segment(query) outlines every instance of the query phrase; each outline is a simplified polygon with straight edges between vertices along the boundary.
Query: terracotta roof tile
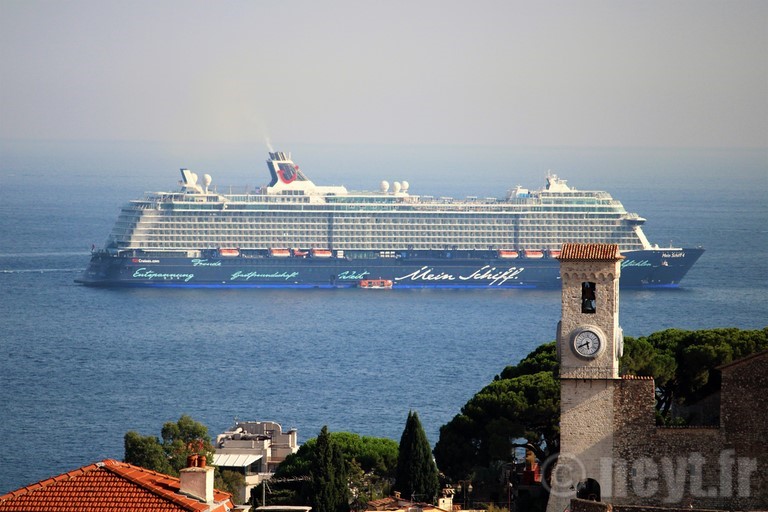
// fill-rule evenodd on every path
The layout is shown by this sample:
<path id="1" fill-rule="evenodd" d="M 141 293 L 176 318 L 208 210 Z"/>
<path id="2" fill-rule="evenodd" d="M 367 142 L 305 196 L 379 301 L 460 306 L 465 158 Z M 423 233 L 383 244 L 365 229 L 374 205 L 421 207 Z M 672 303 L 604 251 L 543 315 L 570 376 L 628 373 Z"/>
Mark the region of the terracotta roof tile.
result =
<path id="1" fill-rule="evenodd" d="M 564 243 L 559 258 L 561 261 L 572 260 L 607 260 L 614 261 L 624 259 L 621 255 L 617 244 L 592 244 Z"/>
<path id="2" fill-rule="evenodd" d="M 117 461 L 108 459 L 102 462 L 86 466 L 30 485 L 0 496 L 0 512 L 32 512 L 36 511 L 57 512 L 112 512 L 133 511 L 138 512 L 191 511 L 209 511 L 209 504 L 178 494 L 180 479 Z M 232 508 L 229 494 L 214 490 L 215 502 Z M 211 510 L 226 510 L 223 506 L 212 506 Z"/>

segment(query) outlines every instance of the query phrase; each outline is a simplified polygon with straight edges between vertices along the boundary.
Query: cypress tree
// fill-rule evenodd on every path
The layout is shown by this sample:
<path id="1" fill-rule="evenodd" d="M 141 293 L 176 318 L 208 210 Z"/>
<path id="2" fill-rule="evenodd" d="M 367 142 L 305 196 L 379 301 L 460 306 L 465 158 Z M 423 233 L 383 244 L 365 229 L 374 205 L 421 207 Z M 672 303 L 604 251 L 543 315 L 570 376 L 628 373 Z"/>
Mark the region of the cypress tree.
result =
<path id="1" fill-rule="evenodd" d="M 401 437 L 398 456 L 395 489 L 401 492 L 404 498 L 412 498 L 416 501 L 423 501 L 433 503 L 439 493 L 439 484 L 438 473 L 425 432 L 419 420 L 417 413 L 409 411 L 405 428 Z"/>
<path id="2" fill-rule="evenodd" d="M 314 456 L 312 460 L 310 472 L 312 491 L 312 504 L 314 512 L 347 512 L 349 508 L 346 464 L 339 448 L 333 441 L 325 425 L 317 439 Z"/>

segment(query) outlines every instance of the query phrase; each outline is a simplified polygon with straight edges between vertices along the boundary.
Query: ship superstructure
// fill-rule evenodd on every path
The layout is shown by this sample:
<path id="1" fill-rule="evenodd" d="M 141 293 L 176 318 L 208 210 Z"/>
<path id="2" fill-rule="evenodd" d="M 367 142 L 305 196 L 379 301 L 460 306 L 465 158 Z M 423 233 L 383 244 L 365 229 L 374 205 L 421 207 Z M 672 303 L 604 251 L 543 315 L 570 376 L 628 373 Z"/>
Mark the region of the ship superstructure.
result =
<path id="1" fill-rule="evenodd" d="M 637 286 L 674 286 L 701 253 L 701 249 L 653 249 L 641 229 L 645 219 L 628 211 L 606 191 L 577 191 L 555 175 L 547 175 L 545 187 L 537 191 L 516 187 L 501 198 L 441 198 L 413 195 L 407 182 L 381 182 L 378 192 L 352 192 L 341 186 L 316 186 L 284 152 L 270 152 L 267 162 L 271 177 L 269 185 L 239 193 L 218 194 L 208 174 L 201 178 L 184 168 L 178 192 L 153 192 L 124 206 L 103 250 L 97 251 L 81 283 L 90 284 L 168 285 L 182 283 L 203 286 L 245 285 L 244 281 L 232 280 L 233 265 L 240 264 L 243 273 L 255 273 L 247 285 L 352 286 L 365 277 L 393 279 L 396 286 L 482 286 L 483 279 L 458 279 L 465 272 L 483 269 L 513 269 L 516 278 L 502 279 L 505 286 L 557 286 L 557 276 L 552 273 L 561 244 L 568 242 L 618 244 L 623 253 L 642 255 L 643 260 L 628 260 L 628 268 L 667 267 L 674 261 L 675 273 L 668 268 L 638 279 Z M 277 282 L 256 276 L 280 275 Z M 185 276 L 145 278 L 148 274 Z M 159 272 L 154 268 L 172 268 L 174 272 Z M 153 267 L 135 267 L 142 260 Z M 429 279 L 442 274 L 455 278 Z M 223 274 L 214 276 L 212 269 L 221 269 Z M 488 278 L 486 287 L 500 280 Z M 344 277 L 361 275 L 357 280 Z"/>

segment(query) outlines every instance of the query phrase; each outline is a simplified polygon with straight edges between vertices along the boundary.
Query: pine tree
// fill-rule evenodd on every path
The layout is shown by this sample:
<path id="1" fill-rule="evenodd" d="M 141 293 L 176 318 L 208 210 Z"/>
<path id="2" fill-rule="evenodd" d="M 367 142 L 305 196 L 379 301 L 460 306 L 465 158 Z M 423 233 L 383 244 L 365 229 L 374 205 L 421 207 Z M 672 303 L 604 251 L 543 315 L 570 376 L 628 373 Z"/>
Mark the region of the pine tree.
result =
<path id="1" fill-rule="evenodd" d="M 314 512 L 347 512 L 349 508 L 346 464 L 340 450 L 333 441 L 325 425 L 317 439 L 315 453 L 311 465 L 310 474 L 312 489 L 312 504 Z"/>
<path id="2" fill-rule="evenodd" d="M 401 437 L 399 449 L 395 488 L 406 498 L 414 498 L 414 501 L 424 501 L 433 503 L 437 496 L 439 491 L 438 471 L 432 455 L 429 443 L 416 412 L 409 412 L 405 428 Z"/>

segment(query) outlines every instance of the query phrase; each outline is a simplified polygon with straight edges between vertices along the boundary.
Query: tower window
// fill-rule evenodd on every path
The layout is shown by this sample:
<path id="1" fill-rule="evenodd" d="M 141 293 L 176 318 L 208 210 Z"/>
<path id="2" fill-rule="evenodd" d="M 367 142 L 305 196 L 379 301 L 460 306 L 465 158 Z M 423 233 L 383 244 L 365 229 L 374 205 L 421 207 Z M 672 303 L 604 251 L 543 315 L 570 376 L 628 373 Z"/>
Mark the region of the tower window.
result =
<path id="1" fill-rule="evenodd" d="M 596 311 L 596 286 L 594 282 L 582 282 L 582 295 L 581 299 L 582 307 L 582 313 L 590 314 L 594 314 Z"/>

